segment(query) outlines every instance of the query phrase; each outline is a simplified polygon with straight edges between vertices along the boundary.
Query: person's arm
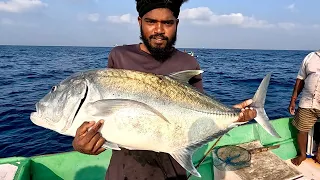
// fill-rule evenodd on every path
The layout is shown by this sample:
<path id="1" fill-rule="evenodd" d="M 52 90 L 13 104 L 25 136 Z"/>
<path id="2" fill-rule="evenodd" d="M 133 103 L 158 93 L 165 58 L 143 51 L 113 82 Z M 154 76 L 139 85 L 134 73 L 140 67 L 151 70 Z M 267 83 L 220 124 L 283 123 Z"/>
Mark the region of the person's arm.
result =
<path id="1" fill-rule="evenodd" d="M 111 50 L 109 54 L 108 59 L 107 68 L 113 68 L 114 66 L 114 56 L 115 52 Z"/>
<path id="2" fill-rule="evenodd" d="M 304 80 L 297 78 L 295 83 L 294 90 L 293 90 L 289 106 L 288 110 L 292 116 L 293 115 L 295 114 L 295 107 L 297 98 L 301 92 L 304 87 Z"/>
<path id="3" fill-rule="evenodd" d="M 307 76 L 306 68 L 307 60 L 311 57 L 313 53 L 311 53 L 307 55 L 302 62 L 298 73 L 294 87 L 291 98 L 290 103 L 288 109 L 288 110 L 292 116 L 293 114 L 294 116 L 295 112 L 296 101 L 299 95 L 302 91 L 304 87 L 304 80 Z"/>

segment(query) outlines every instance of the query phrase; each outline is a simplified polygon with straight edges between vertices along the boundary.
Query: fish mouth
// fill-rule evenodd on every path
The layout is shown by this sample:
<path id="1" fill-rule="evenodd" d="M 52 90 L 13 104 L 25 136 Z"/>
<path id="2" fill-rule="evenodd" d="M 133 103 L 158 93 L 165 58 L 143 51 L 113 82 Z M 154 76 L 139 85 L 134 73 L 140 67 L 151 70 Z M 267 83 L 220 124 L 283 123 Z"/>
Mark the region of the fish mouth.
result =
<path id="1" fill-rule="evenodd" d="M 37 112 L 31 112 L 30 117 L 31 122 L 36 125 L 41 126 L 42 126 L 41 119 L 41 117 L 39 113 Z"/>
<path id="2" fill-rule="evenodd" d="M 35 124 L 38 124 L 39 120 L 41 116 L 39 105 L 39 103 L 36 103 L 35 106 L 36 111 L 35 112 L 31 112 L 30 116 L 30 120 Z"/>

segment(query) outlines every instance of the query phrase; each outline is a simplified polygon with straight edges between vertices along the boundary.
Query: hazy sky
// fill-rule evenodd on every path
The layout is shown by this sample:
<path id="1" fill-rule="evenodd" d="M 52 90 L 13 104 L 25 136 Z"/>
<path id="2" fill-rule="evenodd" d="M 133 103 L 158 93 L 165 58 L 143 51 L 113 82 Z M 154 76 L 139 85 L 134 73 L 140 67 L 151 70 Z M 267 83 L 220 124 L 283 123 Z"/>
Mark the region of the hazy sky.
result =
<path id="1" fill-rule="evenodd" d="M 274 49 L 320 49 L 320 18 L 319 14 L 320 0 L 297 1 L 289 0 L 267 0 L 263 1 L 249 0 L 190 0 L 183 5 L 179 19 L 177 47 L 235 48 Z M 116 44 L 128 44 L 140 42 L 139 37 L 139 28 L 137 22 L 137 13 L 135 7 L 135 0 L 0 0 L 0 44 L 29 45 L 65 45 L 88 46 L 112 46 Z"/>

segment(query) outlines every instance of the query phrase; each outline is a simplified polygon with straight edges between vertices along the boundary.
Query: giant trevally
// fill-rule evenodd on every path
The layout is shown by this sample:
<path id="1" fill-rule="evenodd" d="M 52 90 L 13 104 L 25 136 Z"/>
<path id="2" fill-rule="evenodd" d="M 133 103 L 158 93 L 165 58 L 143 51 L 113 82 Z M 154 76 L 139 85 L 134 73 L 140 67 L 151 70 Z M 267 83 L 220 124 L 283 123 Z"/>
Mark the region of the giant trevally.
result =
<path id="1" fill-rule="evenodd" d="M 118 150 L 125 148 L 131 150 L 145 150 L 168 153 L 183 167 L 192 174 L 198 177 L 202 177 L 192 164 L 192 155 L 197 149 L 227 132 L 238 125 L 239 109 L 228 107 L 207 94 L 200 92 L 187 83 L 190 78 L 203 73 L 203 70 L 188 70 L 165 75 L 159 75 L 137 71 L 117 69 L 99 69 L 76 73 L 53 87 L 47 95 L 36 104 L 36 112 L 32 112 L 30 118 L 33 123 L 39 126 L 50 129 L 64 135 L 74 136 L 78 127 L 85 121 L 97 121 L 104 119 L 104 123 L 100 130 L 101 134 L 107 140 L 103 147 Z M 271 75 L 269 73 L 262 81 L 253 98 L 251 106 L 257 110 L 257 115 L 255 119 L 267 132 L 276 137 L 280 137 L 272 126 L 264 109 L 265 99 Z"/>

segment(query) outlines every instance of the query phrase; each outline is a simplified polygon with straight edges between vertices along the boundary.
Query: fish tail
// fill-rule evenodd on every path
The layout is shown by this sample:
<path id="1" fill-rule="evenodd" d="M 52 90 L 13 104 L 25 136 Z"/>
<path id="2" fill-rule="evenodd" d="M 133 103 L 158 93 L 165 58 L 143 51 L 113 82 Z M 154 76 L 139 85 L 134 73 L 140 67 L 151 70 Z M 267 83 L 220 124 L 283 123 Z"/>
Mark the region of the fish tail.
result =
<path id="1" fill-rule="evenodd" d="M 262 81 L 253 98 L 253 101 L 251 105 L 257 112 L 257 116 L 255 118 L 256 121 L 271 135 L 278 138 L 282 138 L 280 136 L 274 128 L 269 121 L 269 117 L 268 117 L 264 108 L 267 90 L 268 88 L 271 76 L 271 73 L 268 73 Z"/>

